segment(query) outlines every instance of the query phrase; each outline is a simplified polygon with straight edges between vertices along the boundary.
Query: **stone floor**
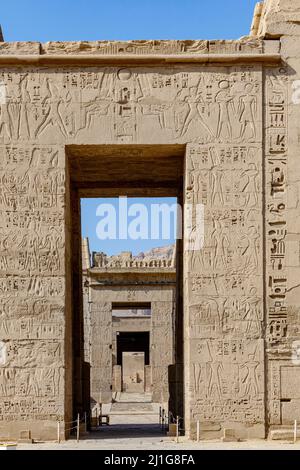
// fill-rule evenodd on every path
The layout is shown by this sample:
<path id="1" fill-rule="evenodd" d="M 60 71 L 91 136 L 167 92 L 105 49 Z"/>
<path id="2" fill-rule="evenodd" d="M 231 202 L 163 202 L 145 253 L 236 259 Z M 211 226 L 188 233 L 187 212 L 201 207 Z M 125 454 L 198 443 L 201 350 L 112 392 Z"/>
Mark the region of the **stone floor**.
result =
<path id="1" fill-rule="evenodd" d="M 184 437 L 180 437 L 178 444 L 174 438 L 167 437 L 159 424 L 159 404 L 154 404 L 144 399 L 143 401 L 139 395 L 134 397 L 131 395 L 129 400 L 127 396 L 118 397 L 119 400 L 111 405 L 105 405 L 110 416 L 110 425 L 101 427 L 96 431 L 89 433 L 81 438 L 78 444 L 73 436 L 69 441 L 59 443 L 49 443 L 19 444 L 16 449 L 23 450 L 133 450 L 165 450 L 174 452 L 185 450 L 264 450 L 300 450 L 300 440 L 296 444 L 286 441 L 273 441 L 257 440 L 234 443 L 224 443 L 219 440 L 197 442 L 189 441 Z"/>
<path id="2" fill-rule="evenodd" d="M 78 444 L 72 440 L 59 444 L 55 443 L 24 445 L 18 445 L 17 449 L 22 450 L 125 450 L 146 450 L 150 451 L 159 450 L 166 450 L 174 452 L 184 450 L 277 450 L 300 450 L 300 442 L 294 444 L 286 442 L 261 441 L 251 441 L 235 443 L 223 443 L 219 441 L 207 441 L 198 443 L 194 442 L 189 442 L 182 438 L 178 444 L 169 438 L 160 436 L 159 433 L 150 435 L 149 430 L 140 431 L 139 436 L 135 436 L 130 432 L 107 437 L 91 435 L 88 439 L 81 440 Z"/>

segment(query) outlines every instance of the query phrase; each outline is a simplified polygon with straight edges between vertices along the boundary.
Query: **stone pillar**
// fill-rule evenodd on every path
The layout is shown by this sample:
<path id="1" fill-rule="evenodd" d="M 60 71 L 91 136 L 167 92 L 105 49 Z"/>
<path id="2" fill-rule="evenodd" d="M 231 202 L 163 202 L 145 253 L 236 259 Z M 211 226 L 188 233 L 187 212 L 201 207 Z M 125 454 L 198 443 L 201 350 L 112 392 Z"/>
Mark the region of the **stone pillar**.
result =
<path id="1" fill-rule="evenodd" d="M 189 235 L 185 240 L 184 263 L 185 295 L 184 300 L 185 322 L 185 387 L 186 425 L 188 436 L 194 439 L 196 434 L 196 421 L 200 420 L 203 436 L 218 437 L 223 428 L 233 428 L 240 437 L 265 437 L 264 377 L 263 302 L 263 223 L 262 210 L 263 206 L 262 103 L 262 70 L 258 65 L 246 69 L 220 68 L 217 75 L 210 75 L 210 91 L 215 97 L 213 107 L 217 109 L 215 127 L 210 130 L 215 136 L 215 142 L 208 145 L 202 143 L 188 145 L 186 154 L 185 199 L 187 212 L 185 222 L 190 228 Z M 204 232 L 203 246 L 196 244 L 197 236 Z"/>
<path id="2" fill-rule="evenodd" d="M 119 365 L 114 365 L 113 368 L 113 392 L 122 392 L 122 367 Z"/>
<path id="3" fill-rule="evenodd" d="M 174 309 L 174 301 L 156 301 L 151 303 L 151 340 L 150 361 L 152 372 L 152 401 L 156 403 L 167 403 L 169 399 L 169 390 L 168 367 L 174 363 L 174 335 L 173 331 Z"/>
<path id="4" fill-rule="evenodd" d="M 38 143 L 38 139 L 34 137 L 34 127 L 31 121 L 31 144 L 26 125 L 30 124 L 30 117 L 27 113 L 27 103 L 17 98 L 22 91 L 22 82 L 27 74 L 21 76 L 16 72 L 10 82 L 5 74 L 0 83 L 6 83 L 7 100 L 0 103 L 2 120 L 6 111 L 5 121 L 0 126 L 3 131 L 0 148 L 1 195 L 0 200 L 0 231 L 1 235 L 0 258 L 0 283 L 1 301 L 0 337 L 2 346 L 0 350 L 0 439 L 18 439 L 22 430 L 30 431 L 33 439 L 56 439 L 57 420 L 70 419 L 72 398 L 71 378 L 68 373 L 71 367 L 70 359 L 65 365 L 65 333 L 67 329 L 70 336 L 70 310 L 65 312 L 66 292 L 66 266 L 70 256 L 69 251 L 65 251 L 66 230 L 65 195 L 65 156 L 64 149 L 54 144 Z M 22 113 L 22 124 L 18 127 L 17 122 Z M 66 393 L 65 382 L 70 387 Z M 15 116 L 13 120 L 7 116 Z"/>
<path id="5" fill-rule="evenodd" d="M 110 403 L 112 396 L 112 352 L 111 348 L 112 338 L 112 318 L 111 303 L 101 302 L 96 301 L 92 303 L 91 318 L 92 343 L 91 348 L 91 404 L 92 408 L 98 403 Z"/>

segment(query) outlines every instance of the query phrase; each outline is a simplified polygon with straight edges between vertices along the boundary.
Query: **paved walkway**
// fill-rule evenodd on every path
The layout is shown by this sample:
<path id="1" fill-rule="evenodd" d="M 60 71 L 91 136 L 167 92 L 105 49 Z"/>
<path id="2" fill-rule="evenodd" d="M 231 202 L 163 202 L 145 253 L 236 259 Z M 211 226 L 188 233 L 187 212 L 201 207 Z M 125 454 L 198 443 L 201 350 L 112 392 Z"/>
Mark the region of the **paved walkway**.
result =
<path id="1" fill-rule="evenodd" d="M 102 438 L 100 434 L 96 437 L 91 435 L 88 439 L 81 441 L 77 444 L 76 441 L 69 441 L 59 444 L 55 443 L 24 445 L 19 445 L 17 449 L 24 450 L 125 450 L 146 450 L 150 451 L 159 450 L 166 450 L 174 452 L 185 450 L 271 450 L 300 450 L 300 443 L 294 444 L 285 442 L 265 441 L 264 440 L 233 443 L 223 443 L 219 441 L 204 441 L 199 443 L 187 441 L 182 438 L 178 444 L 169 438 L 161 437 L 157 432 L 147 436 L 149 429 L 142 434 L 137 437 L 131 433 L 130 437 L 126 432 L 122 437 L 121 435 Z"/>
<path id="2" fill-rule="evenodd" d="M 118 396 L 119 400 L 111 405 L 105 405 L 110 415 L 110 426 L 103 426 L 96 431 L 82 437 L 78 444 L 73 438 L 60 444 L 54 443 L 46 443 L 26 444 L 18 445 L 18 449 L 25 450 L 132 450 L 146 450 L 150 451 L 159 450 L 175 451 L 196 450 L 295 450 L 300 450 L 300 441 L 296 444 L 291 443 L 284 441 L 272 441 L 256 440 L 234 443 L 223 443 L 219 440 L 197 442 L 189 441 L 182 436 L 177 444 L 173 438 L 166 437 L 158 422 L 159 418 L 158 409 L 160 405 L 151 403 L 143 397 L 130 395 L 130 401 L 124 393 L 122 396 Z"/>

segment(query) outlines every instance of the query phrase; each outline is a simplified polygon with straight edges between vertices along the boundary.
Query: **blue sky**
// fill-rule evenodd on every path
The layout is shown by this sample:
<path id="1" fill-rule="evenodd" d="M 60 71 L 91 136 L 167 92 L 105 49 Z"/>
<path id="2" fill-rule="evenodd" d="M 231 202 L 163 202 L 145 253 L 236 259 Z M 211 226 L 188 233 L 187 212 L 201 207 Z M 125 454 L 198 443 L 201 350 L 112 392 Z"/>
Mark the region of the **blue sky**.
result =
<path id="1" fill-rule="evenodd" d="M 14 0 L 1 2 L 0 19 L 6 41 L 52 41 L 91 40 L 168 39 L 235 39 L 248 34 L 256 0 Z M 82 235 L 90 237 L 91 250 L 100 250 L 112 254 L 125 250 L 137 253 L 147 250 L 155 246 L 162 246 L 173 242 L 172 238 L 168 240 L 99 240 L 96 235 L 96 228 L 100 218 L 96 216 L 96 210 L 101 200 L 82 200 Z M 145 201 L 148 208 L 151 201 Z M 170 205 L 175 200 L 169 199 Z M 133 203 L 142 202 L 134 200 Z"/>
<path id="2" fill-rule="evenodd" d="M 115 254 L 121 251 L 131 251 L 135 254 L 148 250 L 154 247 L 168 245 L 174 242 L 174 236 L 176 219 L 173 212 L 170 212 L 170 218 L 165 215 L 164 220 L 161 215 L 158 218 L 153 211 L 156 204 L 167 204 L 170 209 L 176 202 L 176 198 L 128 198 L 127 201 L 128 210 L 119 209 L 119 200 L 110 198 L 103 199 L 84 199 L 81 201 L 82 217 L 82 235 L 89 238 L 90 247 L 91 251 L 103 251 L 109 254 Z M 119 234 L 122 238 L 122 228 L 130 235 L 125 239 L 119 240 Z M 156 229 L 159 232 L 151 237 L 151 230 Z M 110 231 L 110 239 L 104 239 L 104 238 L 108 231 Z M 101 216 L 96 214 L 99 207 L 102 208 Z M 131 234 L 141 237 L 137 240 L 132 239 Z M 108 204 L 113 205 L 113 210 L 104 206 Z M 141 210 L 136 204 L 141 204 L 144 206 Z M 158 221 L 158 223 L 151 223 L 151 213 L 153 221 Z M 115 235 L 114 230 L 116 230 L 116 238 L 112 239 Z M 106 217 L 109 213 L 110 218 Z"/>
<path id="3" fill-rule="evenodd" d="M 0 19 L 6 41 L 39 41 L 62 40 L 137 39 L 234 39 L 247 34 L 249 30 L 254 6 L 257 0 L 1 0 Z"/>

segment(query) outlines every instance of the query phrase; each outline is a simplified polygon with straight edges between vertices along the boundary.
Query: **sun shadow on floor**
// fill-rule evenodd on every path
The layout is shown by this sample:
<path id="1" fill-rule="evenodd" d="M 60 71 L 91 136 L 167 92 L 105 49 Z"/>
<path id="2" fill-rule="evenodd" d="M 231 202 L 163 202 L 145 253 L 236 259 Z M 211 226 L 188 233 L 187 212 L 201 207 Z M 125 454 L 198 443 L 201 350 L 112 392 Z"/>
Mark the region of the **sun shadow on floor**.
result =
<path id="1" fill-rule="evenodd" d="M 159 424 L 146 424 L 114 424 L 107 426 L 100 427 L 96 431 L 92 431 L 86 435 L 81 438 L 87 440 L 104 439 L 122 439 L 135 438 L 160 437 L 167 437 L 164 431 Z"/>

